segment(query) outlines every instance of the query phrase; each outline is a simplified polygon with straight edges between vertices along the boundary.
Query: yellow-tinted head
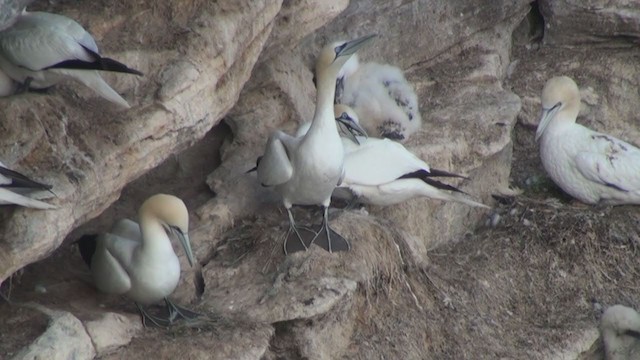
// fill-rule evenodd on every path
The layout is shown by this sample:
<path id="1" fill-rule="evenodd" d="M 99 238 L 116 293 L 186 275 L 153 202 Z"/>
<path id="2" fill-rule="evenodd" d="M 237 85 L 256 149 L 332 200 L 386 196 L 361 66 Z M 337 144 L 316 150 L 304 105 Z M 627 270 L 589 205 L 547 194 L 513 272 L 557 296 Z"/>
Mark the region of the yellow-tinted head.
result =
<path id="1" fill-rule="evenodd" d="M 536 141 L 540 138 L 549 124 L 558 114 L 562 113 L 562 120 L 575 122 L 578 115 L 580 106 L 580 95 L 579 90 L 575 82 L 570 78 L 566 76 L 559 76 L 548 80 L 543 89 L 541 98 L 542 112 L 541 117 L 536 134 Z"/>
<path id="2" fill-rule="evenodd" d="M 165 228 L 177 235 L 184 249 L 190 263 L 193 267 L 194 259 L 191 248 L 188 234 L 189 226 L 189 217 L 187 208 L 183 201 L 176 196 L 164 194 L 157 194 L 150 197 L 144 202 L 139 211 L 139 217 L 151 216 L 160 221 Z"/>

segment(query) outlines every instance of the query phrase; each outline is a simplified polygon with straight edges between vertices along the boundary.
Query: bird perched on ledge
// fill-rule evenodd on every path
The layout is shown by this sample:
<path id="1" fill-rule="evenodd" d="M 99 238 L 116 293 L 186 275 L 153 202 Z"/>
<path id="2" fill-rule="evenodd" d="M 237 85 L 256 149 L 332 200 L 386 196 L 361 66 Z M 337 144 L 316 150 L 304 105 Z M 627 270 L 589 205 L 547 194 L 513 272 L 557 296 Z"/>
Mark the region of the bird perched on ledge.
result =
<path id="1" fill-rule="evenodd" d="M 139 223 L 124 218 L 115 223 L 110 232 L 98 235 L 85 235 L 78 242 L 82 258 L 90 266 L 96 288 L 103 292 L 113 294 L 124 294 L 135 302 L 141 314 L 144 326 L 149 322 L 157 326 L 169 326 L 179 316 L 188 319 L 195 317 L 196 313 L 173 304 L 168 297 L 178 285 L 181 271 L 179 261 L 174 251 L 167 232 L 174 233 L 179 239 L 191 266 L 195 263 L 191 249 L 188 233 L 189 220 L 188 211 L 183 201 L 173 195 L 157 194 L 147 199 L 138 211 Z M 153 304 L 164 299 L 169 313 L 166 319 L 149 314 L 142 306 Z"/>
<path id="2" fill-rule="evenodd" d="M 611 205 L 628 204 L 640 204 L 640 149 L 628 143 L 606 134 L 597 132 L 575 123 L 580 109 L 580 94 L 576 83 L 566 75 L 549 79 L 542 92 L 542 113 L 535 138 L 539 143 L 541 161 L 546 171 L 554 182 L 568 194 L 587 204 L 607 204 Z"/>
<path id="3" fill-rule="evenodd" d="M 323 48 L 316 63 L 315 73 L 317 80 L 316 107 L 309 131 L 302 137 L 293 137 L 281 131 L 276 131 L 269 137 L 264 154 L 257 168 L 259 181 L 265 186 L 272 187 L 281 196 L 289 217 L 289 229 L 285 237 L 284 246 L 285 253 L 306 250 L 311 243 L 315 243 L 330 252 L 337 251 L 346 251 L 350 249 L 348 241 L 329 227 L 328 210 L 333 190 L 340 183 L 343 176 L 344 152 L 333 113 L 333 108 L 337 76 L 344 63 L 362 46 L 374 36 L 368 35 L 351 41 L 331 43 Z M 290 209 L 294 205 L 321 205 L 324 209 L 321 230 L 316 234 L 312 232 L 309 244 L 303 238 L 302 232 L 309 233 L 308 229 L 296 225 Z"/>
<path id="4" fill-rule="evenodd" d="M 342 183 L 334 190 L 333 197 L 350 200 L 354 199 L 362 203 L 381 206 L 387 206 L 397 204 L 418 197 L 426 197 L 439 200 L 459 202 L 476 207 L 489 208 L 488 206 L 472 200 L 463 192 L 455 187 L 441 182 L 435 179 L 444 177 L 465 178 L 463 176 L 432 168 L 408 150 L 400 143 L 386 139 L 363 137 L 360 133 L 358 115 L 349 107 L 338 103 L 334 109 L 336 119 L 339 123 L 344 125 L 343 129 L 352 133 L 346 133 L 357 141 L 343 135 L 342 142 L 345 153 L 344 169 L 345 173 Z M 303 124 L 298 130 L 298 134 L 304 134 L 308 128 L 308 124 Z"/>
<path id="5" fill-rule="evenodd" d="M 129 108 L 129 104 L 102 79 L 98 70 L 143 75 L 142 73 L 115 60 L 101 56 L 94 39 L 82 26 L 73 20 L 64 16 L 45 12 L 28 12 L 24 10 L 13 25 L 0 33 L 0 69 L 9 77 L 20 84 L 19 88 L 24 91 L 30 88 L 37 89 L 47 88 L 67 78 L 77 81 L 92 89 L 104 98 L 124 108 Z"/>

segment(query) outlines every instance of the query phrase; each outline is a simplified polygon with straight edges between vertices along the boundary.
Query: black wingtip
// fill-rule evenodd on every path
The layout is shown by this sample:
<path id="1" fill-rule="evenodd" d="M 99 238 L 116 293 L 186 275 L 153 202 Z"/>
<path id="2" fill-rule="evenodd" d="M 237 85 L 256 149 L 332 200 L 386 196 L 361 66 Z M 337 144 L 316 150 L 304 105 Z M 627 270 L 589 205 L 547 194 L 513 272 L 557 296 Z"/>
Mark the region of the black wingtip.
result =
<path id="1" fill-rule="evenodd" d="M 13 187 L 28 188 L 38 189 L 42 190 L 51 191 L 52 185 L 42 183 L 35 181 L 20 173 L 2 166 L 0 166 L 0 174 L 12 180 L 12 182 L 9 186 Z"/>
<path id="2" fill-rule="evenodd" d="M 466 194 L 465 192 L 455 187 L 441 182 L 433 179 L 433 177 L 453 177 L 462 178 L 466 179 L 466 177 L 459 175 L 440 170 L 434 169 L 427 171 L 423 169 L 406 174 L 397 179 L 410 179 L 412 178 L 419 179 L 430 185 L 435 187 L 441 190 L 447 190 L 460 193 Z"/>
<path id="3" fill-rule="evenodd" d="M 130 68 L 124 64 L 110 58 L 102 57 L 97 53 L 83 46 L 83 47 L 95 60 L 91 62 L 77 59 L 72 59 L 60 62 L 46 68 L 47 69 L 56 68 L 60 68 L 82 70 L 98 70 L 115 72 L 132 74 L 140 76 L 144 76 L 143 73 L 135 69 Z"/>
<path id="4" fill-rule="evenodd" d="M 97 242 L 97 234 L 86 234 L 79 238 L 76 242 L 78 246 L 81 256 L 83 260 L 89 267 L 91 266 L 92 258 L 96 250 Z"/>

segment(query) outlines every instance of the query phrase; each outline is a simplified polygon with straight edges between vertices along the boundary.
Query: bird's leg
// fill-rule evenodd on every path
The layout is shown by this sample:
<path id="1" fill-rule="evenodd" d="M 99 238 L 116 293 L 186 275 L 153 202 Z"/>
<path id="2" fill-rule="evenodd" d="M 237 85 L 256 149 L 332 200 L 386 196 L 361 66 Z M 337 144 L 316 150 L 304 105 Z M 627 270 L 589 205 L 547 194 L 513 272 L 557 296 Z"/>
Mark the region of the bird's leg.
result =
<path id="1" fill-rule="evenodd" d="M 157 327 L 168 327 L 171 323 L 170 319 L 165 319 L 149 314 L 141 305 L 136 302 L 137 303 L 135 303 L 141 315 L 143 325 L 146 329 L 147 325 L 147 321 L 148 321 L 153 325 Z"/>
<path id="2" fill-rule="evenodd" d="M 323 219 L 320 231 L 318 233 L 314 238 L 312 242 L 331 253 L 339 251 L 350 251 L 350 244 L 346 239 L 336 232 L 329 227 L 328 218 L 328 206 L 324 206 Z"/>
<path id="3" fill-rule="evenodd" d="M 192 320 L 202 315 L 193 311 L 177 305 L 172 302 L 166 297 L 164 298 L 168 311 L 168 322 L 172 323 L 179 317 L 180 317 L 186 320 Z"/>
<path id="4" fill-rule="evenodd" d="M 313 230 L 308 228 L 296 225 L 290 208 L 287 208 L 289 219 L 289 228 L 286 235 L 284 242 L 284 252 L 286 256 L 290 253 L 301 251 L 307 251 L 310 245 L 313 240 L 310 241 L 308 246 L 305 242 L 300 232 L 302 230 L 312 233 L 315 238 L 316 234 Z M 294 242 L 293 244 L 289 243 L 289 239 L 293 234 L 297 238 L 298 242 Z M 302 244 L 302 247 L 298 246 Z"/>
<path id="5" fill-rule="evenodd" d="M 33 78 L 31 77 L 27 77 L 24 82 L 19 84 L 16 89 L 15 94 L 19 94 L 24 93 L 28 91 L 31 83 L 33 80 Z"/>

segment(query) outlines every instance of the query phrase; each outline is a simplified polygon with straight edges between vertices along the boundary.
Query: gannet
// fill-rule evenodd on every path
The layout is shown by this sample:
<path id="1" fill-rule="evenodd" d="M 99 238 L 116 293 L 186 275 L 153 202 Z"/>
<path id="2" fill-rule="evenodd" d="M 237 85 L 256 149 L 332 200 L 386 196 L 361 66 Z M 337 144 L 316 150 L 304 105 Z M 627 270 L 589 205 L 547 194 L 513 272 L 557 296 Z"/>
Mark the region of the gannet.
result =
<path id="1" fill-rule="evenodd" d="M 24 10 L 12 27 L 0 32 L 0 68 L 7 75 L 20 84 L 23 90 L 30 88 L 40 89 L 49 87 L 68 77 L 87 86 L 106 99 L 125 108 L 129 108 L 129 104 L 104 81 L 97 70 L 143 75 L 142 73 L 110 58 L 101 57 L 94 39 L 82 26 L 73 20 L 64 16 L 45 12 L 28 12 Z"/>
<path id="2" fill-rule="evenodd" d="M 55 209 L 57 207 L 27 196 L 33 196 L 40 192 L 46 191 L 51 192 L 52 186 L 35 181 L 20 173 L 10 169 L 0 162 L 0 204 L 12 204 L 39 209 Z"/>
<path id="3" fill-rule="evenodd" d="M 258 166 L 258 179 L 263 185 L 272 187 L 279 194 L 288 213 L 290 225 L 284 243 L 285 254 L 296 251 L 305 250 L 309 247 L 303 240 L 300 230 L 309 230 L 296 225 L 291 210 L 292 205 L 321 205 L 324 209 L 323 214 L 322 227 L 318 233 L 313 236 L 310 244 L 314 242 L 328 251 L 346 251 L 350 249 L 349 242 L 330 228 L 328 222 L 328 210 L 333 190 L 340 182 L 343 175 L 343 161 L 344 154 L 333 113 L 333 107 L 337 75 L 344 63 L 363 45 L 375 35 L 369 35 L 347 42 L 338 42 L 327 45 L 322 50 L 316 63 L 315 72 L 317 80 L 316 108 L 309 131 L 303 137 L 293 137 L 281 131 L 275 131 L 268 140 L 263 157 Z M 299 242 L 288 242 L 290 236 L 295 236 Z"/>
<path id="4" fill-rule="evenodd" d="M 383 137 L 398 141 L 404 141 L 421 128 L 422 121 L 419 109 L 417 96 L 399 68 L 387 64 L 371 63 L 360 64 L 356 54 L 347 61 L 339 75 L 336 92 L 335 103 L 350 105 L 362 120 L 361 125 L 370 135 Z"/>
<path id="5" fill-rule="evenodd" d="M 116 222 L 110 232 L 97 235 L 85 235 L 78 242 L 82 257 L 90 267 L 96 287 L 103 292 L 113 294 L 124 294 L 135 302 L 142 316 L 143 325 L 147 320 L 157 326 L 168 326 L 179 316 L 189 319 L 197 314 L 172 303 L 168 298 L 178 284 L 180 276 L 180 264 L 167 233 L 173 233 L 178 237 L 186 253 L 189 263 L 193 267 L 194 259 L 189 240 L 188 232 L 189 220 L 188 211 L 183 201 L 173 195 L 157 194 L 149 198 L 143 203 L 138 212 L 139 224 L 129 219 L 123 219 Z M 169 312 L 167 319 L 157 317 L 148 313 L 143 306 L 155 303 L 164 299 Z"/>
<path id="6" fill-rule="evenodd" d="M 542 113 L 535 138 L 539 143 L 542 164 L 553 181 L 568 194 L 581 201 L 588 204 L 602 203 L 611 205 L 626 204 L 640 204 L 640 149 L 628 143 L 608 135 L 593 131 L 576 123 L 580 105 L 580 94 L 576 84 L 570 77 L 562 76 L 548 80 L 542 92 Z"/>
<path id="7" fill-rule="evenodd" d="M 600 331 L 603 339 L 605 350 L 605 358 L 608 360 L 628 360 L 640 358 L 640 316 L 634 309 L 620 305 L 615 305 L 608 308 L 602 316 L 600 323 Z"/>
<path id="8" fill-rule="evenodd" d="M 408 150 L 400 143 L 386 139 L 364 137 L 359 134 L 353 134 L 357 142 L 346 136 L 341 138 L 345 154 L 344 168 L 345 174 L 342 183 L 334 190 L 333 197 L 349 200 L 354 198 L 361 203 L 382 206 L 394 205 L 418 197 L 426 197 L 439 200 L 460 202 L 471 206 L 489 208 L 488 206 L 467 198 L 462 191 L 454 187 L 435 180 L 434 177 L 450 177 L 465 178 L 463 176 L 432 168 Z M 358 128 L 359 118 L 355 111 L 346 105 L 339 104 L 334 107 L 335 120 L 345 125 L 348 130 L 360 132 Z M 307 122 L 299 127 L 297 134 L 304 134 L 310 126 Z"/>

